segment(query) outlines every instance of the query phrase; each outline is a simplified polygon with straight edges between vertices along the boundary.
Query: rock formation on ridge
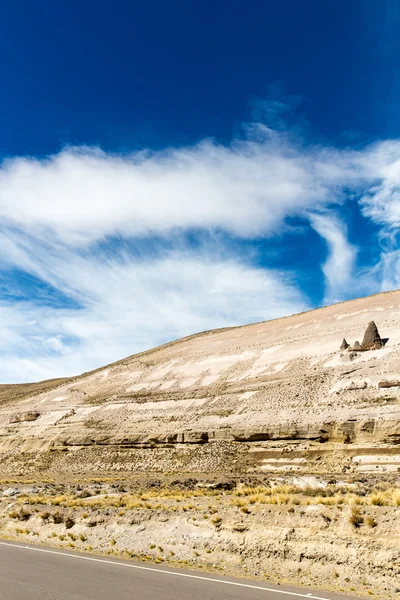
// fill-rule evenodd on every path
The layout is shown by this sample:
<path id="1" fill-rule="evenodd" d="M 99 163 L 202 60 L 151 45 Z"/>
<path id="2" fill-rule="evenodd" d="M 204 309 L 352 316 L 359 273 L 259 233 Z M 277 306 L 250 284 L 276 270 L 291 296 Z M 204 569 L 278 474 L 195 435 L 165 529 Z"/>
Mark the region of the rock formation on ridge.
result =
<path id="1" fill-rule="evenodd" d="M 374 321 L 370 321 L 365 332 L 362 344 L 361 346 L 362 350 L 378 349 L 382 348 L 383 344 L 376 325 Z"/>

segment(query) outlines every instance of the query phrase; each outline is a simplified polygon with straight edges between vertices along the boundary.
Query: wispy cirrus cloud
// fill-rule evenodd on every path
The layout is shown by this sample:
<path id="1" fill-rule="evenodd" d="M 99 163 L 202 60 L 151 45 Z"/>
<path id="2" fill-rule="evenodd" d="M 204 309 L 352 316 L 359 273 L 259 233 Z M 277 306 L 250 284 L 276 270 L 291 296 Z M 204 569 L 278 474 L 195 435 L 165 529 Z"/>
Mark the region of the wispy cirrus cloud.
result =
<path id="1" fill-rule="evenodd" d="M 346 224 L 341 221 L 334 213 L 325 212 L 320 214 L 314 213 L 310 214 L 310 223 L 313 228 L 326 242 L 328 249 L 328 255 L 322 264 L 322 270 L 325 276 L 327 284 L 325 295 L 325 301 L 327 304 L 337 302 L 348 296 L 349 292 L 355 293 L 354 276 L 353 278 L 356 258 L 356 249 L 348 240 Z"/>
<path id="2" fill-rule="evenodd" d="M 400 226 L 400 140 L 392 140 L 372 145 L 366 152 L 363 158 L 366 171 L 370 176 L 370 185 L 364 190 L 360 200 L 364 215 L 370 218 L 377 223 L 386 227 L 395 230 Z"/>
<path id="3" fill-rule="evenodd" d="M 163 257 L 139 260 L 126 257 L 105 261 L 102 257 L 80 258 L 73 254 L 61 255 L 47 264 L 51 281 L 55 271 L 59 288 L 67 292 L 74 287 L 81 302 L 79 309 L 38 305 L 35 301 L 3 304 L 1 315 L 3 331 L 1 368 L 3 382 L 21 379 L 39 379 L 58 373 L 70 374 L 78 373 L 166 341 L 180 337 L 197 331 L 281 316 L 307 307 L 307 302 L 287 274 L 254 267 L 244 263 L 239 256 L 215 257 L 206 250 L 194 252 L 188 248 L 186 252 L 174 251 Z"/>

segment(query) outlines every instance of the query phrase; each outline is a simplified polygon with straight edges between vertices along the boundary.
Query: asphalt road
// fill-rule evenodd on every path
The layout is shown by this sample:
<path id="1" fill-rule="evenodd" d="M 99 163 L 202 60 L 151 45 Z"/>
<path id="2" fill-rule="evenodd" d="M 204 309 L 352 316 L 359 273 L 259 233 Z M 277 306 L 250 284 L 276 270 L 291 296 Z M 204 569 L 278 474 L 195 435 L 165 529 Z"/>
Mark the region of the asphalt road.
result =
<path id="1" fill-rule="evenodd" d="M 72 552 L 23 545 L 0 541 L 0 600 L 217 600 L 298 600 L 302 598 L 312 600 L 351 600 L 346 596 L 270 585 L 251 580 L 244 580 L 191 571 L 154 566 L 149 566 L 129 561 L 110 559 Z"/>

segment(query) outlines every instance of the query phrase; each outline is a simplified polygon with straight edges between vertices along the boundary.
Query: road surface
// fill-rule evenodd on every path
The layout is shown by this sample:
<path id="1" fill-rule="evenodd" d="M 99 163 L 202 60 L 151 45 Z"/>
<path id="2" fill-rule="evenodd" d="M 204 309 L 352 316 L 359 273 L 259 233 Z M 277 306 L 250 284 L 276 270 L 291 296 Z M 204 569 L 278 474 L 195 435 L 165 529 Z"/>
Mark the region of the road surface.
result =
<path id="1" fill-rule="evenodd" d="M 298 600 L 302 599 L 315 600 L 350 600 L 351 597 L 271 585 L 251 580 L 244 580 L 191 571 L 154 566 L 128 561 L 98 557 L 91 555 L 0 541 L 0 599 L 9 600 Z"/>

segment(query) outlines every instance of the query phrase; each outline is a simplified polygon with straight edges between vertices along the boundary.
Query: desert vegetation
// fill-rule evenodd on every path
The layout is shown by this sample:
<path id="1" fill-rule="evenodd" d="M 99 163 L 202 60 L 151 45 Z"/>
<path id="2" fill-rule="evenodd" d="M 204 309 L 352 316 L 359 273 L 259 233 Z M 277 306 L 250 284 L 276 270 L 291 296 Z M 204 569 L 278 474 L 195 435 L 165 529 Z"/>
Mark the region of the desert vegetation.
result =
<path id="1" fill-rule="evenodd" d="M 261 481 L 228 480 L 219 482 L 190 479 L 173 481 L 88 477 L 84 482 L 48 483 L 34 487 L 25 485 L 11 498 L 0 498 L 0 532 L 2 537 L 45 543 L 49 545 L 175 565 L 243 575 L 250 575 L 283 582 L 287 579 L 302 585 L 335 589 L 367 596 L 385 593 L 387 598 L 394 597 L 395 581 L 400 573 L 398 564 L 400 497 L 400 488 L 393 477 L 379 483 L 373 480 L 315 481 L 313 485 L 295 483 L 287 477 Z M 355 560 L 354 548 L 359 549 L 362 559 Z"/>
<path id="2" fill-rule="evenodd" d="M 383 506 L 400 507 L 400 487 L 392 484 L 380 484 L 367 489 L 363 486 L 328 485 L 324 487 L 299 486 L 284 484 L 276 485 L 261 485 L 253 487 L 244 485 L 239 485 L 230 490 L 196 489 L 173 489 L 166 487 L 155 489 L 124 492 L 114 491 L 110 493 L 98 494 L 85 490 L 76 493 L 58 494 L 55 488 L 51 494 L 29 495 L 21 493 L 18 498 L 18 505 L 40 505 L 57 507 L 98 509 L 111 508 L 118 508 L 122 511 L 138 509 L 183 511 L 202 510 L 198 501 L 196 505 L 191 501 L 210 499 L 222 506 L 228 505 L 240 508 L 251 507 L 256 508 L 260 505 L 308 506 L 312 505 L 333 506 Z M 215 510 L 214 506 L 208 505 L 209 511 Z"/>

